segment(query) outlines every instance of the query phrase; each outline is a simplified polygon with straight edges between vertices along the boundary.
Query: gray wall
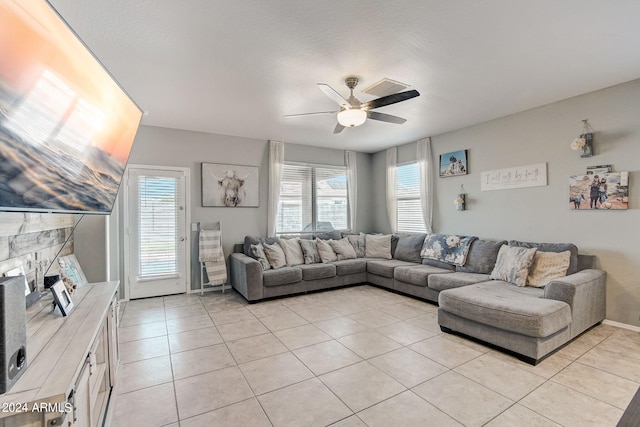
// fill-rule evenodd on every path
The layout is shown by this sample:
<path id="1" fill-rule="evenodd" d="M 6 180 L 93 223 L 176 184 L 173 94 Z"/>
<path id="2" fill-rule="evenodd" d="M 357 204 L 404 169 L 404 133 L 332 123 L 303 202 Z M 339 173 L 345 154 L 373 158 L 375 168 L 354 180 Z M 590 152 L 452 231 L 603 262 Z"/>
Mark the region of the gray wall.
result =
<path id="1" fill-rule="evenodd" d="M 267 231 L 268 170 L 268 141 L 222 135 L 146 126 L 141 126 L 138 132 L 128 163 L 159 166 L 189 167 L 191 171 L 191 222 L 199 222 L 205 227 L 218 221 L 223 223 L 223 245 L 226 255 L 232 251 L 233 244 L 242 242 L 245 235 L 265 236 Z M 258 166 L 260 178 L 260 206 L 256 208 L 214 208 L 201 206 L 201 162 L 219 163 Z M 372 228 L 372 203 L 370 155 L 365 153 L 358 153 L 357 161 L 358 175 L 358 205 L 357 230 L 369 232 Z M 344 151 L 319 147 L 311 147 L 285 143 L 285 160 L 332 165 L 344 165 Z M 199 288 L 198 260 L 192 257 L 192 288 Z M 192 249 L 195 244 L 196 235 L 192 232 Z M 120 242 L 124 240 L 120 234 Z"/>
<path id="2" fill-rule="evenodd" d="M 440 154 L 461 149 L 469 149 L 469 174 L 461 177 L 435 178 L 435 193 L 434 228 L 436 232 L 472 235 L 483 237 L 555 242 L 571 242 L 577 245 L 581 253 L 596 255 L 598 266 L 607 272 L 607 319 L 633 325 L 640 326 L 640 225 L 640 189 L 638 161 L 640 155 L 640 80 L 634 81 L 488 122 L 432 137 L 433 160 L 437 163 Z M 569 211 L 568 194 L 568 176 L 585 172 L 586 166 L 612 164 L 614 171 L 630 171 L 629 211 Z M 480 192 L 480 171 L 547 162 L 549 185 L 542 187 Z M 594 130 L 595 156 L 581 159 L 578 153 L 569 148 L 570 142 L 581 133 L 583 119 L 587 119 Z M 373 203 L 375 212 L 374 228 L 387 233 L 390 229 L 386 214 L 384 191 L 376 191 Z M 373 155 L 372 166 L 373 188 L 383 189 L 385 178 L 385 151 Z M 462 183 L 467 193 L 467 210 L 459 213 L 452 204 Z M 398 162 L 415 159 L 415 143 L 399 147 Z"/>

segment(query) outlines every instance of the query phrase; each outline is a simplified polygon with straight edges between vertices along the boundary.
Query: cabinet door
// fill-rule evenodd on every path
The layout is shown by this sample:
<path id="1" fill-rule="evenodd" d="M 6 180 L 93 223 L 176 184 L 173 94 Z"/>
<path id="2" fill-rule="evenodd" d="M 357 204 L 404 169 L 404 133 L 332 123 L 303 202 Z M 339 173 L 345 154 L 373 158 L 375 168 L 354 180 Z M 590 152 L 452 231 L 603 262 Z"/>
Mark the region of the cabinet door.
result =
<path id="1" fill-rule="evenodd" d="M 115 297 L 111 304 L 107 321 L 108 334 L 109 362 L 109 373 L 110 385 L 111 387 L 115 386 L 119 364 L 118 333 L 118 299 L 117 292 Z"/>
<path id="2" fill-rule="evenodd" d="M 73 399 L 74 410 L 69 421 L 71 421 L 73 427 L 86 427 L 92 425 L 90 417 L 91 417 L 91 404 L 90 381 L 90 369 L 89 362 L 86 361 L 76 384 Z"/>

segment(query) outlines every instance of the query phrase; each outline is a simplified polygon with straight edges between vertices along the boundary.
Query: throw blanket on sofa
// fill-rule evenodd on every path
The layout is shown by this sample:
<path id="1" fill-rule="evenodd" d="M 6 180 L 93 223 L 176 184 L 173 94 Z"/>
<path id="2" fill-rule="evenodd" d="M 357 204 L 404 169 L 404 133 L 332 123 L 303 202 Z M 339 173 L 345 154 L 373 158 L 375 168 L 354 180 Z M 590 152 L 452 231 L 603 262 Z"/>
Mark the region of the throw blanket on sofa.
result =
<path id="1" fill-rule="evenodd" d="M 427 258 L 461 266 L 465 264 L 468 252 L 472 242 L 478 238 L 474 236 L 447 235 L 441 234 L 428 234 L 425 240 L 420 254 L 422 258 Z"/>
<path id="2" fill-rule="evenodd" d="M 209 283 L 213 285 L 218 285 L 226 283 L 227 279 L 227 275 L 226 264 L 223 250 L 221 244 L 221 230 L 201 230 L 199 236 L 199 261 L 204 263 Z"/>

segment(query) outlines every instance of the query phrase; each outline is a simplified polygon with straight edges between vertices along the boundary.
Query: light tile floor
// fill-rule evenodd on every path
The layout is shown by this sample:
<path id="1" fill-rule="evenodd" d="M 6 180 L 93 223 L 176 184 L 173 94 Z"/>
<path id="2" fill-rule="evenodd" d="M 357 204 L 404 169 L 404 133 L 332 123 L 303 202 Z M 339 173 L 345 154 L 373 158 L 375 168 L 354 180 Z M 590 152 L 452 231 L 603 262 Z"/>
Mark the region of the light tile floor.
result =
<path id="1" fill-rule="evenodd" d="M 469 340 L 440 332 L 434 305 L 369 286 L 360 286 L 249 304 L 235 292 L 184 295 L 138 300 L 122 304 L 120 330 L 121 368 L 112 409 L 113 427 L 174 426 L 334 426 L 339 427 L 388 426 L 614 426 L 640 385 L 640 333 L 604 325 L 596 327 L 535 367 Z"/>

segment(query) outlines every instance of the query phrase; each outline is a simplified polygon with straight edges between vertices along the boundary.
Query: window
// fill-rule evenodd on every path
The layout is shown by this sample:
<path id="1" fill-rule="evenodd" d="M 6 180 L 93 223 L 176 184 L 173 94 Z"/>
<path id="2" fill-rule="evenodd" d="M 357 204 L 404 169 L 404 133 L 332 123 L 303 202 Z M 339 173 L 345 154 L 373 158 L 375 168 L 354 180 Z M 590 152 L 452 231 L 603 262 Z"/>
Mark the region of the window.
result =
<path id="1" fill-rule="evenodd" d="M 397 230 L 400 232 L 427 232 L 422 213 L 420 195 L 419 169 L 417 163 L 411 163 L 397 166 L 396 192 L 397 204 Z"/>
<path id="2" fill-rule="evenodd" d="M 283 168 L 276 230 L 276 234 L 338 230 L 347 228 L 349 221 L 346 174 L 346 168 L 293 164 L 285 164 Z"/>
<path id="3" fill-rule="evenodd" d="M 179 275 L 178 260 L 179 240 L 178 223 L 178 216 L 179 208 L 177 179 L 173 177 L 149 176 L 140 176 L 137 183 L 138 199 L 138 227 L 139 249 L 138 275 L 139 279 L 146 279 L 170 276 L 175 276 Z"/>

